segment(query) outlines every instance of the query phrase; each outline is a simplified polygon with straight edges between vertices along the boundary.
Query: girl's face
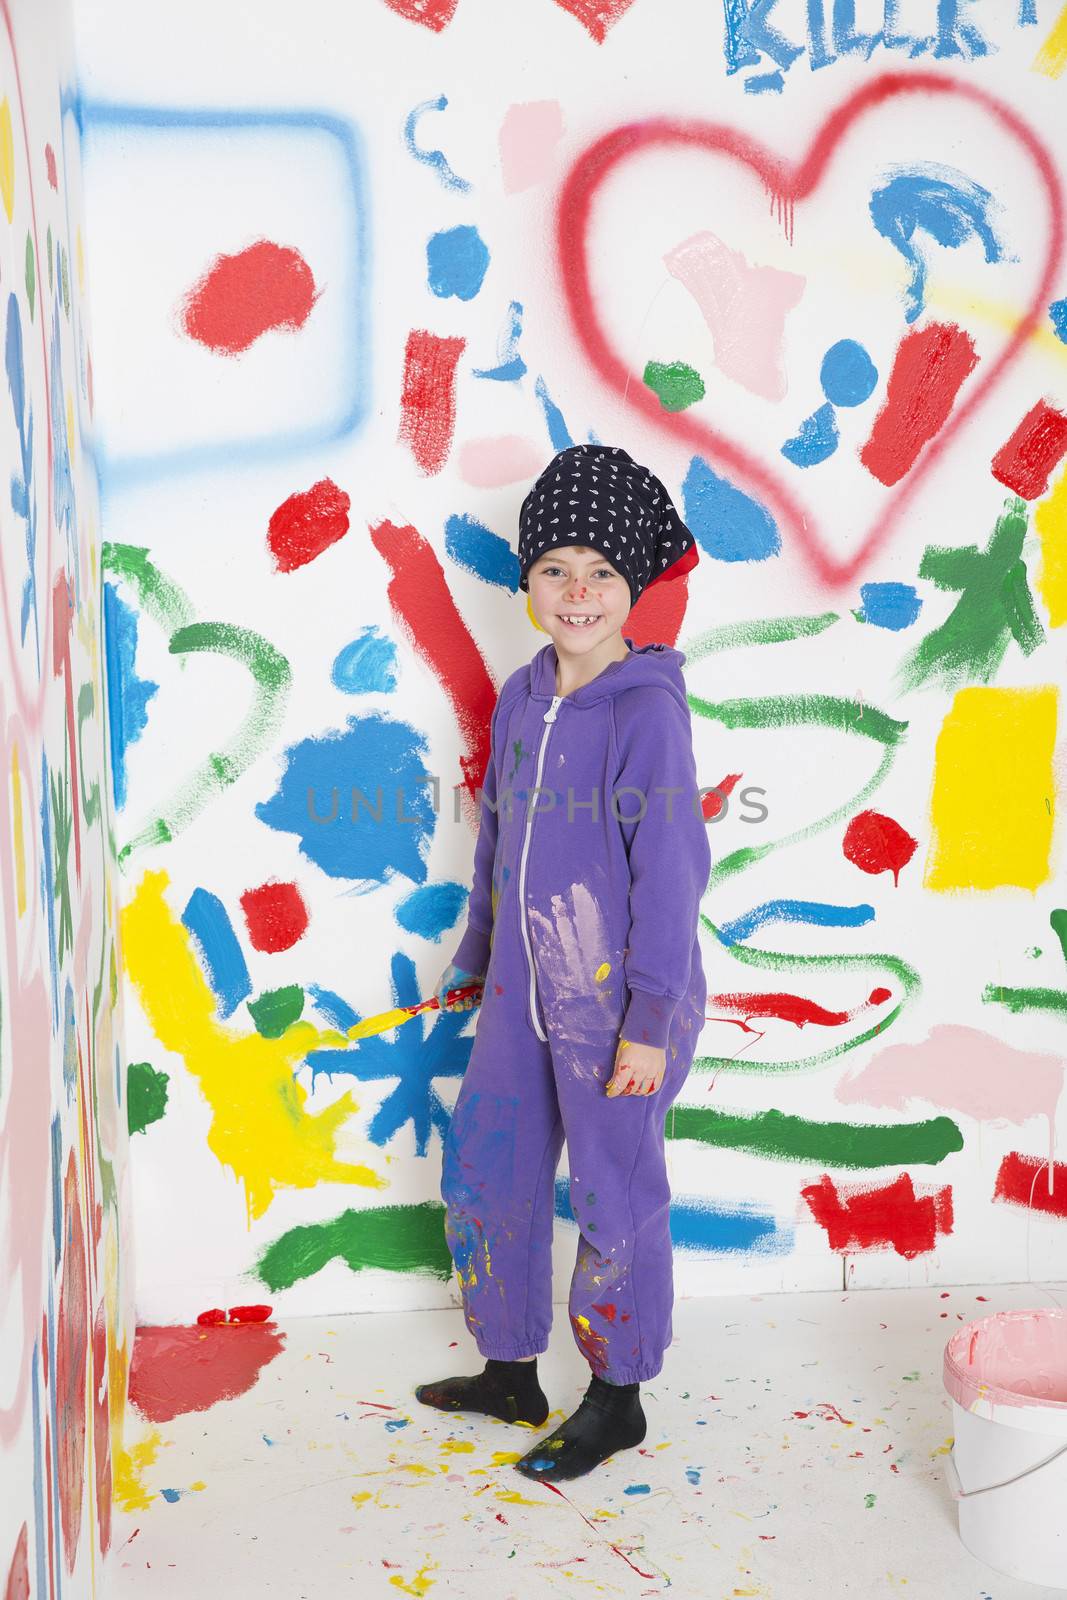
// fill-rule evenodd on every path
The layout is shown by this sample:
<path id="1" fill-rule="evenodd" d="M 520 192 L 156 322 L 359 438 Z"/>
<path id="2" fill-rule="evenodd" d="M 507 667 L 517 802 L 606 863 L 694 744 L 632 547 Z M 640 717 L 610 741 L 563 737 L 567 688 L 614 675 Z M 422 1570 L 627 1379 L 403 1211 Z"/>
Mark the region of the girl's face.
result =
<path id="1" fill-rule="evenodd" d="M 577 544 L 546 551 L 529 569 L 527 577 L 531 607 L 538 623 L 549 634 L 559 653 L 561 649 L 572 655 L 586 653 L 602 645 L 613 635 L 618 635 L 631 608 L 629 583 L 601 552 Z"/>

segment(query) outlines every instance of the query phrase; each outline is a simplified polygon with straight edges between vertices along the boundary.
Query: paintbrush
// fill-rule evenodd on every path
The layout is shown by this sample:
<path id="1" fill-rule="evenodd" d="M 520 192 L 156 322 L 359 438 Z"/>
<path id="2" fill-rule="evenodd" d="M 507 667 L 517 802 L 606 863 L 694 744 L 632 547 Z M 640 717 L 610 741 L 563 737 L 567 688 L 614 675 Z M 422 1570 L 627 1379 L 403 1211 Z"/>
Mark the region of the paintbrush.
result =
<path id="1" fill-rule="evenodd" d="M 436 995 L 429 999 L 412 1006 L 392 1009 L 360 1021 L 347 1031 L 347 1037 L 351 1040 L 357 1040 L 378 1034 L 400 1025 L 426 1009 L 441 1009 L 442 1003 Z M 479 1004 L 483 993 L 483 984 L 474 984 L 447 990 L 445 1004 L 449 1005 L 471 997 Z"/>

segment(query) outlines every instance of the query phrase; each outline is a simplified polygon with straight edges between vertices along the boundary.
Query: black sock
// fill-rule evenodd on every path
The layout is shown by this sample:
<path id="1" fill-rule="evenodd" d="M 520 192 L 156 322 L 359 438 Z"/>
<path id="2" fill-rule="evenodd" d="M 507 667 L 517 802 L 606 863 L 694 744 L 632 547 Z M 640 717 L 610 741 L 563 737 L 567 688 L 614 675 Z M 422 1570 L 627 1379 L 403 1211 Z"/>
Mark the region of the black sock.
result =
<path id="1" fill-rule="evenodd" d="M 594 1375 L 579 1408 L 560 1427 L 540 1441 L 517 1465 L 517 1469 L 528 1477 L 551 1481 L 582 1476 L 619 1450 L 640 1445 L 646 1436 L 647 1424 L 641 1404 L 639 1384 L 613 1385 Z"/>
<path id="2" fill-rule="evenodd" d="M 459 1376 L 421 1385 L 415 1391 L 416 1398 L 423 1403 L 445 1411 L 471 1411 L 491 1415 L 509 1423 L 522 1422 L 539 1426 L 546 1420 L 550 1407 L 539 1383 L 536 1358 L 528 1361 L 506 1361 L 489 1358 L 482 1373 L 472 1376 Z"/>

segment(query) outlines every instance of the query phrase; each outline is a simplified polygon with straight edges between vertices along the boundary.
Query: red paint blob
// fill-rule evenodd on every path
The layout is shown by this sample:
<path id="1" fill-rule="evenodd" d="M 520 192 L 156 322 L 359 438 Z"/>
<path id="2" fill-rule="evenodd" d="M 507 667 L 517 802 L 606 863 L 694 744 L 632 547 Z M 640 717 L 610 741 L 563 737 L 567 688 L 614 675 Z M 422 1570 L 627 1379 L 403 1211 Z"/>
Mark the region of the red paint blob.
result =
<path id="1" fill-rule="evenodd" d="M 1013 1151 L 1004 1156 L 996 1180 L 994 1199 L 1013 1203 L 1053 1216 L 1067 1218 L 1067 1162 L 1049 1162 L 1038 1157 Z"/>
<path id="2" fill-rule="evenodd" d="M 229 1311 L 229 1319 L 232 1324 L 253 1324 L 264 1323 L 270 1319 L 272 1312 L 272 1306 L 261 1304 L 231 1307 Z"/>
<path id="3" fill-rule="evenodd" d="M 215 1326 L 226 1322 L 226 1313 L 224 1309 L 218 1308 L 213 1308 L 198 1314 L 197 1321 L 197 1326 Z"/>
<path id="4" fill-rule="evenodd" d="M 856 815 L 849 823 L 843 839 L 842 847 L 845 857 L 864 872 L 875 875 L 887 870 L 892 871 L 895 885 L 899 885 L 899 872 L 911 859 L 917 847 L 917 840 L 909 834 L 891 817 L 868 809 Z"/>
<path id="5" fill-rule="evenodd" d="M 701 808 L 705 821 L 709 821 L 720 814 L 723 810 L 729 796 L 740 780 L 742 774 L 730 774 L 723 778 L 714 789 L 709 791 L 701 797 Z"/>
<path id="6" fill-rule="evenodd" d="M 111 1540 L 112 1495 L 113 1482 L 110 1432 L 107 1330 L 104 1309 L 101 1305 L 97 1311 L 93 1335 L 93 1429 L 99 1547 L 102 1555 L 107 1553 Z"/>
<path id="7" fill-rule="evenodd" d="M 870 1188 L 838 1188 L 827 1173 L 819 1181 L 800 1190 L 817 1221 L 825 1228 L 830 1250 L 841 1252 L 891 1247 L 907 1259 L 933 1250 L 939 1235 L 953 1232 L 952 1186 L 946 1185 L 925 1194 L 917 1194 L 909 1174 L 905 1172 L 888 1185 Z"/>
<path id="8" fill-rule="evenodd" d="M 1037 499 L 1047 491 L 1050 474 L 1067 450 L 1067 416 L 1041 399 L 1025 416 L 1011 436 L 992 459 L 991 475 L 1026 501 Z"/>
<path id="9" fill-rule="evenodd" d="M 253 1388 L 263 1368 L 284 1350 L 284 1333 L 274 1326 L 252 1325 L 239 1327 L 194 1327 L 148 1326 L 138 1328 L 129 1373 L 129 1398 L 141 1414 L 152 1422 L 165 1422 L 190 1411 L 204 1411 L 222 1400 L 235 1398 Z"/>
<path id="10" fill-rule="evenodd" d="M 270 519 L 267 540 L 278 570 L 288 572 L 307 564 L 348 533 L 351 498 L 329 478 L 324 478 L 305 491 L 294 493 L 275 510 Z"/>
<path id="11" fill-rule="evenodd" d="M 556 4 L 576 18 L 587 30 L 592 38 L 599 43 L 603 42 L 609 28 L 617 22 L 633 3 L 633 0 L 556 0 Z"/>
<path id="12" fill-rule="evenodd" d="M 616 1316 L 617 1310 L 616 1304 L 612 1302 L 604 1302 L 606 1303 L 595 1304 L 592 1309 L 597 1312 L 610 1322 L 614 1322 Z"/>
<path id="13" fill-rule="evenodd" d="M 46 143 L 45 150 L 45 159 L 48 184 L 58 193 L 58 178 L 55 152 L 50 143 Z"/>
<path id="14" fill-rule="evenodd" d="M 861 461 L 878 481 L 890 487 L 904 478 L 914 465 L 923 447 L 939 433 L 947 420 L 960 387 L 979 361 L 971 337 L 956 325 L 933 323 L 907 332 L 898 347 L 889 379 L 886 399 L 873 424 L 870 437 L 859 453 Z"/>
<path id="15" fill-rule="evenodd" d="M 455 371 L 466 342 L 462 337 L 445 338 L 424 330 L 412 330 L 406 342 L 398 440 L 409 445 L 417 463 L 425 474 L 431 475 L 441 470 L 451 447 L 455 421 Z"/>
<path id="16" fill-rule="evenodd" d="M 182 327 L 190 337 L 221 354 L 235 355 L 249 348 L 262 335 L 271 329 L 299 330 L 305 323 L 317 298 L 313 274 L 299 251 L 263 239 L 234 255 L 219 255 L 185 297 L 182 307 Z"/>
<path id="17" fill-rule="evenodd" d="M 76 1167 L 72 1150 L 68 1158 L 63 1194 L 63 1256 L 56 1343 L 57 1460 L 62 1541 L 68 1571 L 74 1572 L 81 1526 L 85 1464 L 87 1408 L 86 1402 L 88 1335 L 88 1303 L 86 1269 L 86 1245 Z"/>
<path id="18" fill-rule="evenodd" d="M 292 883 L 279 883 L 271 882 L 246 892 L 239 898 L 253 947 L 259 951 L 274 953 L 289 949 L 303 936 L 309 924 L 309 913 L 296 885 Z"/>
<path id="19" fill-rule="evenodd" d="M 458 4 L 458 0 L 386 0 L 386 4 L 396 13 L 407 20 L 418 22 L 436 32 L 441 32 L 451 20 Z"/>

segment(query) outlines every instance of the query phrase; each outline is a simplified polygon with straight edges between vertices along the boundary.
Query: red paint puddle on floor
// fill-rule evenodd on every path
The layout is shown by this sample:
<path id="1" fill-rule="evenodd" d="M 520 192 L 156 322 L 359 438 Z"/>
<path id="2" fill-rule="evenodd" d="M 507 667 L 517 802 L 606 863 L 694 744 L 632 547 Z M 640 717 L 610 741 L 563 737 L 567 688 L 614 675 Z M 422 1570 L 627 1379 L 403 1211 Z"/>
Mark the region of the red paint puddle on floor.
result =
<path id="1" fill-rule="evenodd" d="M 147 1420 L 158 1423 L 192 1411 L 204 1411 L 221 1401 L 243 1395 L 255 1385 L 263 1368 L 284 1350 L 285 1334 L 273 1324 L 252 1323 L 209 1326 L 145 1326 L 138 1329 L 129 1374 L 129 1398 Z"/>

